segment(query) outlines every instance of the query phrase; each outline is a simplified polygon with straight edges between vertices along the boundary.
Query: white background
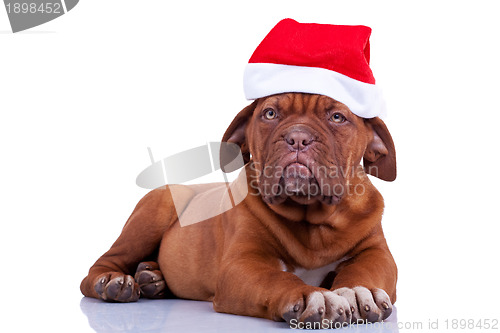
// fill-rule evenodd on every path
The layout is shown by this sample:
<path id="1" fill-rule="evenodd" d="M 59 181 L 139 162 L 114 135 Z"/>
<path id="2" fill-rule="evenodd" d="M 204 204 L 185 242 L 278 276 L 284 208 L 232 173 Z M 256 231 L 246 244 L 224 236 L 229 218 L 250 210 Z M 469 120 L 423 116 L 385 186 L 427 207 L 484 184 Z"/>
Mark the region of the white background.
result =
<path id="1" fill-rule="evenodd" d="M 399 267 L 398 300 L 398 321 L 425 323 L 430 320 L 499 318 L 498 265 L 500 227 L 498 181 L 500 58 L 498 7 L 493 1 L 393 1 L 254 1 L 245 3 L 210 1 L 82 1 L 67 14 L 51 22 L 22 33 L 12 34 L 5 11 L 0 7 L 0 239 L 2 302 L 8 309 L 2 311 L 2 323 L 20 331 L 48 329 L 55 331 L 91 331 L 80 309 L 79 283 L 95 260 L 111 246 L 138 200 L 148 191 L 135 186 L 135 176 L 150 164 L 147 147 L 151 147 L 157 159 L 219 139 L 235 114 L 248 103 L 243 97 L 242 76 L 244 66 L 261 39 L 282 18 L 290 17 L 302 22 L 369 25 L 373 30 L 371 41 L 371 65 L 378 83 L 384 90 L 389 112 L 387 123 L 398 149 L 398 179 L 392 183 L 373 180 L 385 198 L 387 208 L 383 222 L 388 242 Z"/>

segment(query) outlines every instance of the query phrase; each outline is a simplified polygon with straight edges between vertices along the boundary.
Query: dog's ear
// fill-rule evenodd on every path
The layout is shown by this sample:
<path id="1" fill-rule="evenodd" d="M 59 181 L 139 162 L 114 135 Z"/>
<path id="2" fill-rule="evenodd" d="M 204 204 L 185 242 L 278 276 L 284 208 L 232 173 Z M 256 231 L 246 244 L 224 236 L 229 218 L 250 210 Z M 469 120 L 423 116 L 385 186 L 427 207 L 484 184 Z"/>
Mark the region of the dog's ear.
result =
<path id="1" fill-rule="evenodd" d="M 368 143 L 363 158 L 363 164 L 366 173 L 386 181 L 392 181 L 396 179 L 396 156 L 394 143 L 385 123 L 380 118 L 376 117 L 374 118 L 364 120 L 366 121 L 368 127 L 372 132 L 372 138 Z"/>
<path id="2" fill-rule="evenodd" d="M 221 169 L 226 173 L 234 171 L 236 170 L 230 166 L 232 160 L 233 161 L 241 151 L 243 157 L 244 165 L 250 161 L 250 154 L 246 139 L 245 131 L 249 120 L 251 118 L 257 104 L 257 100 L 247 106 L 237 114 L 227 129 L 221 141 L 220 160 Z"/>

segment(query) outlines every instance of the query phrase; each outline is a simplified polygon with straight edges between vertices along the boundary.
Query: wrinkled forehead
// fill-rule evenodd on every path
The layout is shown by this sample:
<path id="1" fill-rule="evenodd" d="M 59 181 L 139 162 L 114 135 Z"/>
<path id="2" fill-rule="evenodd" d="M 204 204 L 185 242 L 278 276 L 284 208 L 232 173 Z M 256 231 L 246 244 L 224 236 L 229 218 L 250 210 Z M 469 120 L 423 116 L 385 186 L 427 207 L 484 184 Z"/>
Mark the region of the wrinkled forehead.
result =
<path id="1" fill-rule="evenodd" d="M 273 108 L 281 112 L 294 113 L 302 113 L 314 111 L 319 112 L 334 110 L 340 110 L 351 113 L 349 109 L 346 105 L 327 96 L 315 94 L 297 93 L 284 93 L 265 97 L 260 100 L 257 108 L 263 109 L 268 108 Z"/>

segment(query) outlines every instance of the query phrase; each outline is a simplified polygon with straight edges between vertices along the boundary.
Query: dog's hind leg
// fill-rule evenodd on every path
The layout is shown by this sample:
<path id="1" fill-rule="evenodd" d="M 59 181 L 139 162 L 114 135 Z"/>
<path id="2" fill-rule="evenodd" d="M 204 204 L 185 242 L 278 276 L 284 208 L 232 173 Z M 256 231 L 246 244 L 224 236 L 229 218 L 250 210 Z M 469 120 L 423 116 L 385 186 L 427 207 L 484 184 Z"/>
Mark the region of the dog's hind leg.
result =
<path id="1" fill-rule="evenodd" d="M 142 262 L 138 265 L 137 270 L 135 274 L 135 280 L 139 285 L 141 298 L 142 297 L 153 299 L 168 298 L 172 298 L 173 296 L 165 282 L 163 275 L 160 270 L 157 262 L 151 261 L 146 262 Z"/>
<path id="2" fill-rule="evenodd" d="M 80 288 L 82 293 L 86 296 L 102 299 L 108 301 L 126 302 L 137 301 L 141 294 L 139 284 L 135 281 L 133 276 L 139 264 L 152 256 L 158 249 L 164 233 L 177 219 L 176 209 L 183 209 L 183 207 L 175 207 L 169 190 L 166 186 L 149 192 L 137 205 L 124 227 L 120 235 L 110 249 L 95 262 L 82 282 Z M 186 187 L 181 201 L 187 204 L 192 196 L 192 191 Z M 180 191 L 176 191 L 176 204 L 179 206 L 179 195 Z"/>

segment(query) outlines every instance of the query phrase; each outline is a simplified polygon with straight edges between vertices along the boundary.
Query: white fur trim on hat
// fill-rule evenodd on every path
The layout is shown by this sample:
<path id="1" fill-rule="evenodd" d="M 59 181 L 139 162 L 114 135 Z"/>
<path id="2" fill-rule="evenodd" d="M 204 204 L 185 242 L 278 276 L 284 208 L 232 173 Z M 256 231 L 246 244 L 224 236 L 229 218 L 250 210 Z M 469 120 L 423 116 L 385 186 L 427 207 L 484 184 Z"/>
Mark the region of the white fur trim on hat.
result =
<path id="1" fill-rule="evenodd" d="M 246 98 L 250 100 L 281 93 L 294 92 L 298 92 L 325 95 L 345 104 L 353 113 L 363 118 L 384 117 L 385 113 L 385 103 L 380 88 L 374 84 L 365 83 L 351 78 L 347 76 L 331 70 L 321 68 L 278 64 L 264 63 L 248 63 L 245 69 L 244 76 L 244 90 Z"/>

